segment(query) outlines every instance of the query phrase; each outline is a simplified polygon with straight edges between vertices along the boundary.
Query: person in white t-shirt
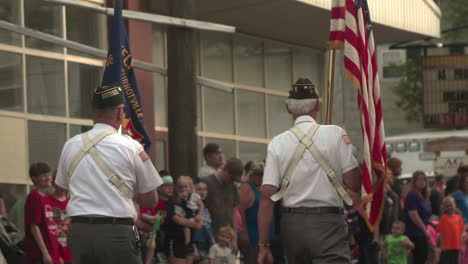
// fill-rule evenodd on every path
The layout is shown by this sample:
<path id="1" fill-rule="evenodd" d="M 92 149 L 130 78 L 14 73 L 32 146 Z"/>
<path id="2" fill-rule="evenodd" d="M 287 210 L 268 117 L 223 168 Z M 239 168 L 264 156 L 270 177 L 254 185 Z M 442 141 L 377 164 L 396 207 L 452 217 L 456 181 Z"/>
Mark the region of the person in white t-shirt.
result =
<path id="1" fill-rule="evenodd" d="M 141 259 L 138 246 L 138 234 L 134 224 L 137 217 L 137 212 L 132 197 L 141 207 L 155 208 L 158 198 L 156 188 L 162 184 L 162 180 L 140 143 L 127 136 L 117 132 L 123 121 L 124 113 L 124 97 L 120 84 L 96 88 L 93 95 L 92 108 L 94 126 L 90 131 L 73 137 L 66 142 L 61 155 L 57 172 L 56 185 L 69 191 L 70 199 L 66 210 L 71 219 L 71 223 L 68 234 L 68 238 L 73 264 L 90 263 L 141 263 Z M 87 151 L 86 146 L 92 146 L 93 141 L 99 141 Z M 89 140 L 90 144 L 84 144 Z M 100 141 L 96 140 L 101 137 Z"/>
<path id="2" fill-rule="evenodd" d="M 200 168 L 199 171 L 199 178 L 204 178 L 215 173 L 223 164 L 223 162 L 224 164 L 222 151 L 218 144 L 214 143 L 209 143 L 204 147 L 203 152 L 203 154 L 205 162 L 205 165 Z"/>

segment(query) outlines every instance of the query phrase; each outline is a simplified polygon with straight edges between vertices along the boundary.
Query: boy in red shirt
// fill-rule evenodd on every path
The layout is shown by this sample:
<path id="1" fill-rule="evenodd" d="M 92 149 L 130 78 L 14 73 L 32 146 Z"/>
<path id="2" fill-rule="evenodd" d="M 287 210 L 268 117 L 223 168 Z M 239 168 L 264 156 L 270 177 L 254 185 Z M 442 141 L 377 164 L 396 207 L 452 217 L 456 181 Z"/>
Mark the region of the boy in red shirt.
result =
<path id="1" fill-rule="evenodd" d="M 27 197 L 25 205 L 25 247 L 27 262 L 27 264 L 34 264 L 38 263 L 49 264 L 62 264 L 56 236 L 53 236 L 50 231 L 54 226 L 49 220 L 46 212 L 51 208 L 46 198 L 46 190 L 51 187 L 52 175 L 50 167 L 46 164 L 42 162 L 31 164 L 29 174 L 32 181 L 36 187 L 36 189 L 32 190 Z"/>
<path id="2" fill-rule="evenodd" d="M 50 224 L 50 229 L 51 235 L 56 237 L 61 258 L 64 264 L 71 263 L 72 261 L 71 253 L 67 244 L 67 238 L 68 228 L 71 221 L 70 217 L 66 214 L 66 207 L 68 203 L 67 194 L 67 190 L 61 188 L 55 184 L 56 172 L 54 170 L 52 184 L 54 188 L 54 192 L 50 195 L 46 196 L 48 206 L 46 206 L 46 216 L 49 220 Z"/>
<path id="3" fill-rule="evenodd" d="M 459 252 L 461 248 L 462 234 L 465 229 L 464 221 L 461 215 L 455 214 L 455 201 L 451 196 L 447 196 L 442 202 L 442 206 L 443 214 L 439 221 L 436 229 L 440 232 L 440 240 L 442 253 L 440 259 L 440 263 L 443 264 L 447 263 L 454 264 L 458 263 Z"/>

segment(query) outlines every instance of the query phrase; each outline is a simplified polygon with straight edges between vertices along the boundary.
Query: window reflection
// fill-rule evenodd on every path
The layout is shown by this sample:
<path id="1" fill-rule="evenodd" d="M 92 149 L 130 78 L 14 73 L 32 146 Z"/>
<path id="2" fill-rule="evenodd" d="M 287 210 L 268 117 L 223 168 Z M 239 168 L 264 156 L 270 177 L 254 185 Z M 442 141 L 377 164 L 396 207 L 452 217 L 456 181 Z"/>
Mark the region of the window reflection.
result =
<path id="1" fill-rule="evenodd" d="M 45 162 L 50 165 L 52 169 L 57 168 L 59 158 L 64 144 L 66 140 L 66 124 L 48 122 L 34 121 L 30 120 L 28 123 L 28 128 L 29 162 L 32 163 L 40 161 Z"/>
<path id="2" fill-rule="evenodd" d="M 61 6 L 44 4 L 46 2 L 35 0 L 24 0 L 25 24 L 26 27 L 45 33 L 60 37 L 64 36 L 63 35 L 61 10 Z M 32 48 L 47 50 L 48 51 L 63 52 L 63 48 L 52 44 L 48 42 L 43 41 L 33 38 L 26 37 L 26 46 Z"/>
<path id="3" fill-rule="evenodd" d="M 66 19 L 67 27 L 66 31 L 68 40 L 78 42 L 90 46 L 102 49 L 107 49 L 107 19 L 106 15 L 97 13 L 92 11 L 77 7 L 67 6 L 66 9 Z M 72 49 L 66 50 L 70 54 L 91 57 L 93 56 L 81 53 Z"/>
<path id="4" fill-rule="evenodd" d="M 26 59 L 28 110 L 31 113 L 65 116 L 64 75 L 64 62 L 62 61 L 43 58 L 41 57 L 27 56 Z"/>
<path id="5" fill-rule="evenodd" d="M 166 77 L 158 74 L 153 74 L 154 101 L 156 125 L 159 126 L 167 127 L 167 86 Z"/>
<path id="6" fill-rule="evenodd" d="M 292 65 L 291 52 L 289 48 L 287 47 L 275 44 L 267 43 L 265 47 L 265 56 L 266 78 L 266 88 L 276 90 L 287 92 L 292 84 Z"/>
<path id="7" fill-rule="evenodd" d="M 69 100 L 69 111 L 70 117 L 83 118 L 91 118 L 91 100 L 94 89 L 100 85 L 102 76 L 102 67 L 100 67 L 70 62 L 68 64 L 68 78 Z"/>
<path id="8" fill-rule="evenodd" d="M 23 111 L 23 91 L 22 68 L 22 64 L 21 55 L 15 53 L 11 53 L 5 52 L 0 51 L 0 109 L 4 110 L 17 111 Z"/>
<path id="9" fill-rule="evenodd" d="M 19 13 L 20 15 L 20 1 L 16 0 L 2 0 L 0 3 L 0 20 L 4 20 L 4 21 L 16 24 L 20 24 Z M 3 43 L 15 45 L 21 45 L 21 35 L 6 30 L 0 29 L 0 43 Z"/>
<path id="10" fill-rule="evenodd" d="M 226 34 L 217 33 L 211 32 L 201 32 L 202 62 L 203 75 L 210 78 L 223 81 L 232 82 L 233 78 L 232 77 L 232 54 L 231 39 L 230 35 Z"/>
<path id="11" fill-rule="evenodd" d="M 84 133 L 93 128 L 91 127 L 93 126 L 77 125 L 70 125 L 70 138 L 76 135 Z"/>
<path id="12" fill-rule="evenodd" d="M 285 104 L 286 97 L 278 96 L 268 95 L 268 111 L 269 122 L 268 133 L 268 137 L 271 138 L 283 132 L 291 127 L 293 123 L 292 117 L 288 114 L 286 109 Z"/>
<path id="13" fill-rule="evenodd" d="M 235 82 L 237 83 L 259 87 L 264 87 L 264 67 L 263 54 L 263 44 L 261 41 L 248 38 L 240 37 L 236 37 L 234 52 L 235 56 Z"/>
<path id="14" fill-rule="evenodd" d="M 204 92 L 205 121 L 205 131 L 229 134 L 234 134 L 234 114 L 233 97 L 233 93 L 221 91 L 213 88 L 204 87 Z"/>
<path id="15" fill-rule="evenodd" d="M 262 161 L 266 160 L 266 156 L 267 144 L 257 143 L 243 142 L 239 142 L 239 158 L 245 163 L 249 161 Z"/>
<path id="16" fill-rule="evenodd" d="M 266 136 L 265 129 L 266 124 L 265 123 L 265 95 L 262 93 L 253 92 L 241 90 L 237 90 L 237 100 L 238 108 L 237 106 L 238 114 L 238 131 L 240 135 L 245 136 L 264 138 Z"/>

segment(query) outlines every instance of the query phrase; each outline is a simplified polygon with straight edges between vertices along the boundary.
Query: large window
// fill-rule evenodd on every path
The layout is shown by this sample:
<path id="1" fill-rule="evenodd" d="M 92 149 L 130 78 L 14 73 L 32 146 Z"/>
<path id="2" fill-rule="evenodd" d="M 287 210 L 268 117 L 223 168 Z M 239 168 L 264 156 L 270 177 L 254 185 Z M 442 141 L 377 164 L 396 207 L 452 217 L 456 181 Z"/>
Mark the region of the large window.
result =
<path id="1" fill-rule="evenodd" d="M 153 84 L 154 94 L 155 116 L 155 122 L 157 126 L 163 127 L 167 127 L 167 86 L 166 77 L 158 74 L 153 74 Z"/>
<path id="2" fill-rule="evenodd" d="M 51 166 L 51 168 L 56 169 L 57 167 L 61 152 L 66 139 L 66 124 L 48 122 L 34 121 L 29 121 L 28 124 L 29 158 L 30 163 L 39 162 L 45 162 Z"/>
<path id="3" fill-rule="evenodd" d="M 262 143 L 239 142 L 239 157 L 244 163 L 250 161 L 265 161 L 266 157 L 267 145 Z"/>
<path id="4" fill-rule="evenodd" d="M 23 91 L 22 68 L 22 59 L 20 54 L 5 52 L 0 51 L 0 109 L 4 110 L 17 111 L 23 111 Z"/>
<path id="5" fill-rule="evenodd" d="M 265 48 L 265 58 L 266 80 L 266 87 L 270 89 L 286 92 L 288 92 L 290 88 L 293 81 L 292 78 L 293 77 L 292 68 L 291 49 L 287 47 L 276 44 L 270 44 L 268 43 Z"/>
<path id="6" fill-rule="evenodd" d="M 263 42 L 259 40 L 256 40 L 244 37 L 236 37 L 234 50 L 235 56 L 235 82 L 247 85 L 259 87 L 264 87 L 264 65 L 263 46 Z"/>
<path id="7" fill-rule="evenodd" d="M 262 138 L 266 138 L 266 134 L 265 127 L 266 129 L 265 108 L 265 95 L 261 93 L 251 92 L 252 91 L 237 90 L 238 119 L 239 135 L 253 137 Z"/>
<path id="8" fill-rule="evenodd" d="M 8 22 L 16 24 L 20 24 L 20 1 L 16 0 L 2 0 L 0 3 L 0 19 Z M 0 29 L 0 43 L 3 43 L 15 45 L 21 45 L 21 35 L 8 31 Z"/>
<path id="9" fill-rule="evenodd" d="M 106 25 L 107 19 L 106 15 L 97 13 L 96 12 L 77 7 L 67 6 L 66 9 L 66 32 L 68 40 L 75 41 L 83 44 L 102 49 L 107 49 L 107 33 Z M 68 53 L 81 55 L 83 54 L 72 49 L 68 49 Z"/>
<path id="10" fill-rule="evenodd" d="M 273 137 L 283 132 L 292 126 L 293 123 L 292 116 L 287 113 L 285 105 L 285 97 L 279 96 L 270 95 L 268 98 L 268 119 L 269 123 L 268 132 L 268 137 L 272 138 Z"/>
<path id="11" fill-rule="evenodd" d="M 223 34 L 203 31 L 200 33 L 201 37 L 201 46 L 202 74 L 207 77 L 223 81 L 232 82 L 233 80 L 232 70 L 233 66 L 232 52 L 231 41 L 231 36 L 227 34 Z"/>
<path id="12" fill-rule="evenodd" d="M 92 124 L 90 111 L 92 91 L 101 83 L 103 66 L 101 59 L 74 51 L 60 46 L 5 30 L 0 28 L 0 122 L 3 126 L 0 138 L 0 166 L 8 169 L 8 173 L 0 177 L 0 191 L 4 196 L 9 208 L 13 202 L 13 197 L 26 195 L 30 181 L 27 172 L 31 163 L 41 161 L 48 163 L 54 170 L 57 166 L 63 145 L 67 138 L 89 130 Z M 103 49 L 107 48 L 107 15 L 101 14 L 84 9 L 53 4 L 38 0 L 0 0 L 0 20 L 5 21 L 48 34 Z"/>
<path id="13" fill-rule="evenodd" d="M 27 56 L 26 59 L 27 93 L 28 103 L 28 112 L 38 114 L 45 114 L 50 115 L 65 116 L 65 98 L 64 67 L 64 61 L 49 59 L 43 57 Z"/>
<path id="14" fill-rule="evenodd" d="M 251 160 L 264 160 L 269 139 L 290 128 L 292 124 L 292 117 L 286 112 L 285 101 L 292 83 L 299 77 L 309 78 L 320 89 L 322 85 L 322 52 L 304 48 L 290 46 L 282 43 L 261 39 L 239 34 L 227 34 L 201 31 L 198 36 L 196 46 L 198 50 L 198 74 L 204 77 L 233 84 L 234 88 L 231 92 L 204 86 L 197 86 L 197 129 L 199 133 L 199 164 L 203 164 L 202 150 L 205 143 L 216 142 L 221 145 L 226 158 L 233 157 L 239 157 L 245 162 Z M 167 133 L 167 88 L 164 78 L 154 73 L 156 125 L 161 133 Z M 153 63 L 166 67 L 166 38 L 165 27 L 153 27 Z"/>
<path id="15" fill-rule="evenodd" d="M 53 35 L 60 37 L 63 37 L 62 20 L 62 7 L 57 5 L 53 5 L 47 4 L 42 1 L 34 0 L 24 0 L 25 24 L 26 27 L 45 33 Z M 26 37 L 26 46 L 30 48 L 40 49 L 50 51 L 59 52 L 63 52 L 63 48 L 34 38 Z"/>
<path id="16" fill-rule="evenodd" d="M 234 102 L 233 93 L 229 92 L 222 91 L 212 88 L 204 87 L 204 96 L 205 118 L 205 130 L 207 131 L 228 134 L 234 134 Z"/>
<path id="17" fill-rule="evenodd" d="M 91 100 L 94 89 L 99 86 L 101 82 L 103 69 L 100 67 L 83 64 L 68 62 L 68 78 L 69 112 L 70 117 L 81 118 L 91 118 Z"/>

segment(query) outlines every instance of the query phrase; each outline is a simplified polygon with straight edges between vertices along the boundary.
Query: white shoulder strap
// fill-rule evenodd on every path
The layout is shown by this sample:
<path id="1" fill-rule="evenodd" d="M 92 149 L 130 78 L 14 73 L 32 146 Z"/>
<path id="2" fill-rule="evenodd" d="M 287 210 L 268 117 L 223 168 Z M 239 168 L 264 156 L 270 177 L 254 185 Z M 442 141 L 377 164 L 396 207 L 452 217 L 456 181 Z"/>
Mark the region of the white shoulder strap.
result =
<path id="1" fill-rule="evenodd" d="M 84 156 L 89 153 L 96 163 L 107 177 L 112 184 L 128 199 L 132 199 L 133 195 L 133 190 L 115 173 L 111 170 L 95 149 L 95 145 L 100 141 L 106 136 L 111 134 L 115 132 L 109 130 L 103 132 L 91 140 L 90 141 L 88 133 L 81 134 L 84 145 L 82 149 L 75 158 L 72 163 L 73 169 L 72 171 L 70 166 L 69 176 L 69 180 L 73 174 L 76 167 Z"/>
<path id="2" fill-rule="evenodd" d="M 102 132 L 92 139 L 88 144 L 83 140 L 83 144 L 84 144 L 82 148 L 78 154 L 76 155 L 71 164 L 68 171 L 68 177 L 71 178 L 77 167 L 82 158 L 87 154 L 88 154 L 89 150 L 92 148 L 105 137 L 115 132 L 111 130 L 107 130 Z M 81 133 L 82 139 L 83 139 L 83 133 L 82 135 Z M 88 132 L 84 133 L 84 134 L 88 134 L 86 133 Z"/>
<path id="3" fill-rule="evenodd" d="M 334 170 L 330 167 L 328 163 L 320 152 L 315 145 L 312 140 L 313 136 L 316 132 L 319 126 L 318 124 L 314 124 L 310 130 L 308 131 L 306 137 L 298 128 L 294 127 L 289 130 L 294 133 L 296 137 L 300 140 L 301 144 L 297 149 L 293 159 L 289 165 L 286 174 L 284 178 L 288 178 L 286 183 L 289 185 L 294 169 L 296 168 L 305 150 L 301 149 L 308 149 L 311 154 L 321 167 L 326 173 L 331 184 L 333 185 L 337 192 L 347 205 L 352 206 L 353 203 L 351 198 L 345 189 L 343 185 L 339 180 Z M 277 194 L 272 196 L 272 200 L 275 201 L 280 200 L 287 188 L 283 191 L 283 183 L 280 190 Z M 299 156 L 298 152 L 300 149 L 302 152 Z M 290 165 L 294 165 L 291 171 L 290 169 Z M 285 181 L 283 178 L 283 182 Z M 280 194 L 281 196 L 278 198 Z M 279 194 L 278 196 L 275 195 Z"/>
<path id="4" fill-rule="evenodd" d="M 296 127 L 291 128 L 290 131 L 294 133 L 299 140 L 299 144 L 300 143 L 295 152 L 292 159 L 289 164 L 287 168 L 285 176 L 283 177 L 280 189 L 278 192 L 271 196 L 271 199 L 276 202 L 282 198 L 288 187 L 291 181 L 292 175 L 297 166 L 301 159 L 303 154 L 307 147 L 306 145 L 301 143 L 304 138 L 308 138 L 312 139 L 316 132 L 319 127 L 319 125 L 315 123 L 309 130 L 307 134 L 305 135 Z"/>

